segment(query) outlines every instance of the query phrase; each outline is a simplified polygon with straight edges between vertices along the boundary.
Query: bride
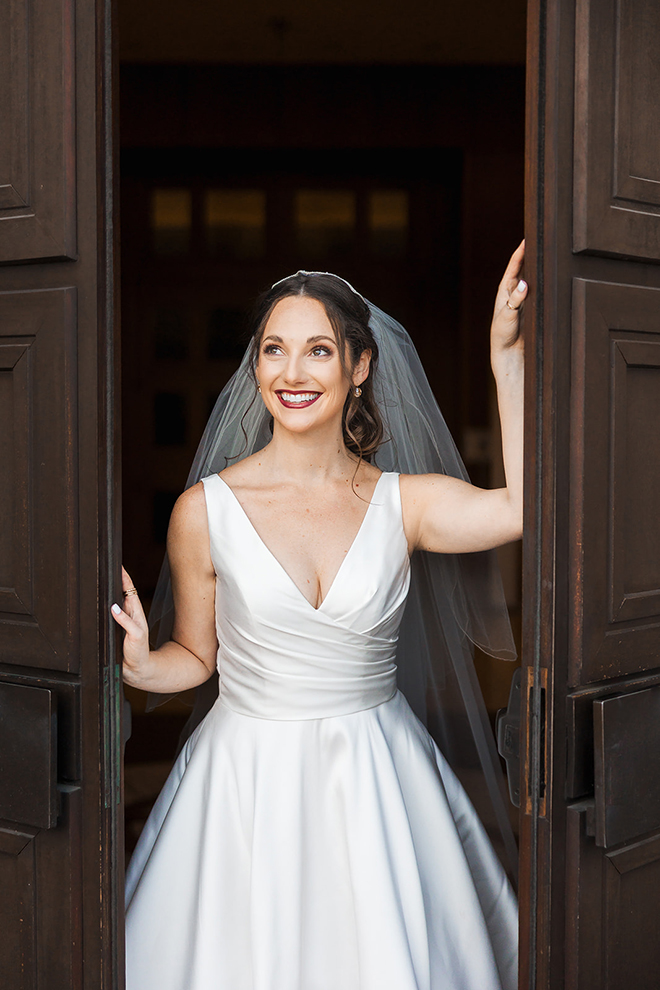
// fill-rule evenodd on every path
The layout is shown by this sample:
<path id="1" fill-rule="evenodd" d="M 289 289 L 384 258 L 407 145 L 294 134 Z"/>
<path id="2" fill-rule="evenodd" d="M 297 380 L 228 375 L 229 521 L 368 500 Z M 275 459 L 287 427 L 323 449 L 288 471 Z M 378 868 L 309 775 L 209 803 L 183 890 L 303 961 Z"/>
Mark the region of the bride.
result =
<path id="1" fill-rule="evenodd" d="M 446 431 L 405 332 L 334 274 L 300 272 L 277 283 L 261 299 L 248 355 L 208 431 L 217 450 L 233 450 L 182 494 L 172 512 L 167 543 L 174 622 L 168 640 L 150 651 L 148 625 L 136 591 L 124 570 L 124 606 L 112 605 L 114 619 L 124 630 L 124 680 L 135 688 L 166 695 L 202 685 L 219 670 L 220 695 L 183 747 L 140 838 L 127 875 L 127 990 L 513 990 L 517 985 L 517 914 L 514 894 L 471 804 L 449 765 L 397 686 L 397 642 L 411 582 L 411 555 L 439 566 L 412 580 L 420 614 L 433 609 L 419 588 L 431 588 L 442 620 L 427 650 L 446 650 L 459 672 L 465 656 L 451 641 L 452 628 L 479 643 L 473 617 L 479 584 L 462 565 L 521 535 L 523 351 L 517 319 L 528 288 L 520 278 L 524 244 L 512 256 L 497 294 L 491 333 L 492 368 L 497 383 L 507 487 L 481 491 L 439 462 L 433 473 L 416 473 L 424 438 L 412 427 L 422 402 L 410 394 L 421 381 L 436 434 Z M 398 333 L 407 371 L 388 357 Z M 431 446 L 441 454 L 447 438 L 431 437 Z M 379 469 L 381 454 L 396 470 Z M 399 405 L 404 418 L 393 427 Z"/>

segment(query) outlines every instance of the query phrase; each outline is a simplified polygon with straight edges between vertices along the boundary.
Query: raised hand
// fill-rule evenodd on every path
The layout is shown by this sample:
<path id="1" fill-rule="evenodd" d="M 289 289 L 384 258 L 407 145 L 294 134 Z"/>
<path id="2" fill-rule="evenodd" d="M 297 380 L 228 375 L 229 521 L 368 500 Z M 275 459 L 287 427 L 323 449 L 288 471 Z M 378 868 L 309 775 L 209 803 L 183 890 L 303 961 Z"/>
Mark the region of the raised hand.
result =
<path id="1" fill-rule="evenodd" d="M 122 566 L 122 585 L 124 593 L 124 606 L 123 610 L 118 604 L 113 604 L 110 611 L 114 619 L 125 631 L 123 647 L 123 672 L 124 680 L 130 684 L 137 684 L 140 678 L 140 674 L 147 665 L 149 658 L 149 634 L 147 621 L 138 595 L 126 570 Z"/>
<path id="2" fill-rule="evenodd" d="M 524 239 L 511 256 L 497 292 L 491 329 L 491 348 L 493 359 L 501 352 L 513 349 L 522 351 L 522 339 L 519 332 L 520 328 L 519 312 L 528 292 L 527 283 L 520 278 L 524 260 L 525 244 Z"/>

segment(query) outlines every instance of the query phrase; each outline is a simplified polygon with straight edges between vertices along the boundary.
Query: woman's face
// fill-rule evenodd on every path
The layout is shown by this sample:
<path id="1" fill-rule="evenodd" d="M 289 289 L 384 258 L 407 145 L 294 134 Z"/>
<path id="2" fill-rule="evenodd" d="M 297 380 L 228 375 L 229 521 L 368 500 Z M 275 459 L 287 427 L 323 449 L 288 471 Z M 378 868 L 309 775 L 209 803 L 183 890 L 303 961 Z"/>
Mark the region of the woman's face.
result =
<path id="1" fill-rule="evenodd" d="M 341 428 L 342 411 L 349 388 L 362 382 L 368 374 L 369 355 L 366 351 L 353 371 L 352 380 L 346 377 L 333 330 L 322 303 L 315 299 L 303 296 L 291 296 L 280 300 L 274 308 L 265 326 L 255 371 L 261 387 L 261 397 L 275 421 L 291 432 L 304 432 L 330 426 Z"/>

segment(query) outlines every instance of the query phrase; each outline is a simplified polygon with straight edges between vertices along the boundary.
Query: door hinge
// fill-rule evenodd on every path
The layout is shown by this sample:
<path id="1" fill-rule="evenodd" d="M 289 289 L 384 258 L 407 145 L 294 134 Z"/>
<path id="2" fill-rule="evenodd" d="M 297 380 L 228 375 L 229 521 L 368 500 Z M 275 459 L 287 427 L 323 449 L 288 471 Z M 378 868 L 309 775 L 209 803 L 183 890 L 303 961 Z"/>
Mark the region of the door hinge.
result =
<path id="1" fill-rule="evenodd" d="M 549 769 L 548 754 L 548 734 L 549 722 L 547 710 L 548 700 L 548 668 L 539 668 L 536 676 L 533 667 L 526 667 L 524 671 L 523 680 L 526 703 L 521 710 L 527 713 L 526 723 L 524 727 L 525 751 L 523 776 L 525 783 L 525 814 L 534 814 L 536 801 L 536 814 L 540 817 L 545 817 L 547 812 L 547 798 Z"/>
<path id="2" fill-rule="evenodd" d="M 511 684 L 507 708 L 498 710 L 496 717 L 496 732 L 498 752 L 505 761 L 510 799 L 512 804 L 516 807 L 520 807 L 520 746 L 522 707 L 521 690 L 522 668 L 518 667 L 514 672 Z"/>
<path id="3" fill-rule="evenodd" d="M 521 806 L 521 780 L 524 780 L 525 797 L 524 810 L 526 814 L 532 814 L 534 785 L 538 781 L 538 814 L 544 817 L 546 813 L 546 805 L 548 754 L 547 731 L 547 669 L 540 668 L 537 687 L 535 683 L 533 669 L 520 667 L 514 673 L 511 684 L 508 707 L 497 712 L 496 727 L 498 751 L 506 763 L 509 791 L 511 802 L 517 807 Z M 521 773 L 523 741 L 524 739 L 524 772 Z M 527 722 L 523 724 L 523 712 L 527 713 Z M 539 740 L 535 750 L 534 738 Z"/>

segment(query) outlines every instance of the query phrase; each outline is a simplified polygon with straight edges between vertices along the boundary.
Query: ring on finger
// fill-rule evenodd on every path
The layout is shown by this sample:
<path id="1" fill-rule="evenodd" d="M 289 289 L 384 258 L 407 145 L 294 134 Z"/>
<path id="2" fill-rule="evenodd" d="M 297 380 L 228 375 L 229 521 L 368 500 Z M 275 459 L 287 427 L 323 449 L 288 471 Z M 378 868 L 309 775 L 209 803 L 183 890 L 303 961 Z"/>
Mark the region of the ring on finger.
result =
<path id="1" fill-rule="evenodd" d="M 517 312 L 519 307 L 511 306 L 511 305 L 508 299 L 506 301 L 506 306 L 512 311 Z"/>
<path id="2" fill-rule="evenodd" d="M 133 587 L 124 592 L 124 597 L 126 597 L 130 595 L 138 594 L 137 589 Z"/>

